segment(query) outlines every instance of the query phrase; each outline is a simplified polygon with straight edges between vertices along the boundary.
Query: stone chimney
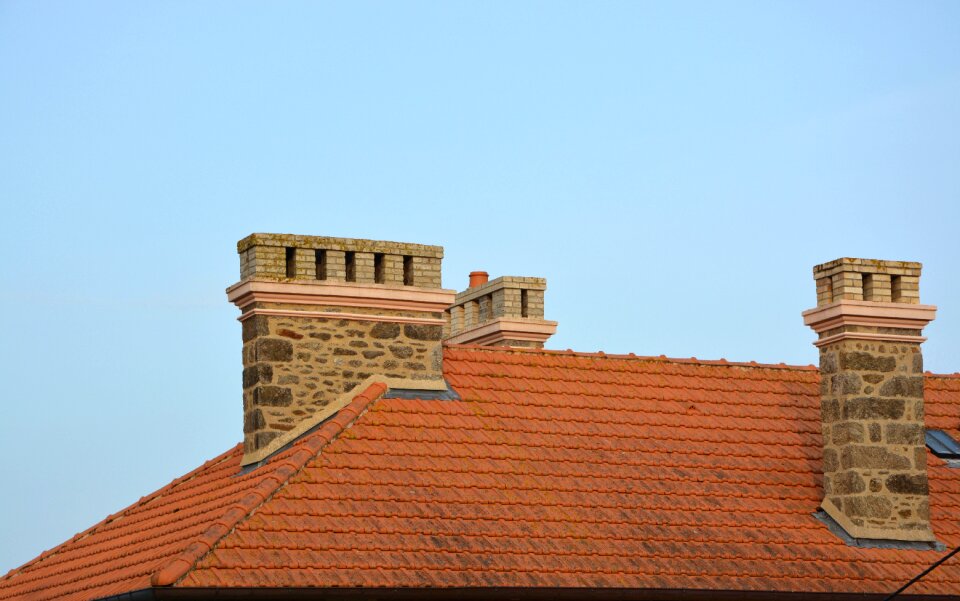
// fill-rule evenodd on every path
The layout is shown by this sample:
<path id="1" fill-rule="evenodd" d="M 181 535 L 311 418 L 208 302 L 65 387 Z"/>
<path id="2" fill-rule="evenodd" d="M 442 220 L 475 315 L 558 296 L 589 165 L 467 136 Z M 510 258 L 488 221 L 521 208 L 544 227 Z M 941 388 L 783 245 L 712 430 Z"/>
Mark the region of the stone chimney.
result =
<path id="1" fill-rule="evenodd" d="M 274 234 L 253 234 L 238 242 L 242 280 L 227 289 L 228 299 L 240 308 L 243 340 L 244 464 L 256 463 L 323 419 L 344 395 L 369 378 L 377 376 L 390 380 L 393 387 L 434 390 L 444 389 L 441 342 L 446 310 L 454 300 L 454 291 L 441 289 L 442 247 L 380 241 Z"/>
<path id="2" fill-rule="evenodd" d="M 823 510 L 854 538 L 905 541 L 935 541 L 929 519 L 928 491 L 924 434 L 924 381 L 921 348 L 923 327 L 935 317 L 936 307 L 919 304 L 920 263 L 843 258 L 813 267 L 817 290 L 817 308 L 803 312 L 804 321 L 819 335 L 815 345 L 820 349 L 821 400 L 823 441 L 824 487 Z"/>
<path id="3" fill-rule="evenodd" d="M 542 278 L 503 276 L 489 282 L 487 272 L 477 271 L 470 274 L 470 288 L 457 294 L 454 303 L 448 310 L 448 330 L 445 343 L 538 348 L 543 348 L 545 340 L 556 331 L 557 322 L 544 320 L 544 294 L 546 287 L 546 280 Z"/>

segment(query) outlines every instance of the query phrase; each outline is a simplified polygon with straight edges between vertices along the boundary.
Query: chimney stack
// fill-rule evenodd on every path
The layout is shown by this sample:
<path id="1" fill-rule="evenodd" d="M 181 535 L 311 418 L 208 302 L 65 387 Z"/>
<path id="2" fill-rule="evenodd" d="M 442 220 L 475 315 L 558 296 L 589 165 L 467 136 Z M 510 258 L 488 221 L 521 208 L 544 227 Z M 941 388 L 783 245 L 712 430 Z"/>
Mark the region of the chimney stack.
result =
<path id="1" fill-rule="evenodd" d="M 924 380 L 921 350 L 922 330 L 935 317 L 936 307 L 918 304 L 921 263 L 843 258 L 813 267 L 817 291 L 817 308 L 803 312 L 804 322 L 819 335 L 815 345 L 820 349 L 821 402 L 823 440 L 824 490 L 822 509 L 853 538 L 904 541 L 935 541 L 929 519 L 924 420 Z"/>
<path id="2" fill-rule="evenodd" d="M 454 291 L 441 289 L 442 247 L 381 241 L 275 234 L 253 234 L 238 242 L 241 267 L 241 281 L 227 289 L 228 299 L 240 308 L 243 338 L 244 466 L 261 460 L 323 419 L 347 392 L 374 375 L 389 379 L 394 387 L 431 390 L 446 389 L 442 373 L 442 337 L 446 310 L 454 300 Z"/>
<path id="3" fill-rule="evenodd" d="M 488 282 L 487 272 L 470 272 L 470 288 L 457 294 L 454 303 L 448 310 L 449 324 L 445 342 L 453 344 L 468 344 L 536 348 L 543 348 L 545 340 L 556 331 L 557 322 L 544 320 L 544 294 L 546 287 L 546 280 L 542 278 L 503 276 Z"/>

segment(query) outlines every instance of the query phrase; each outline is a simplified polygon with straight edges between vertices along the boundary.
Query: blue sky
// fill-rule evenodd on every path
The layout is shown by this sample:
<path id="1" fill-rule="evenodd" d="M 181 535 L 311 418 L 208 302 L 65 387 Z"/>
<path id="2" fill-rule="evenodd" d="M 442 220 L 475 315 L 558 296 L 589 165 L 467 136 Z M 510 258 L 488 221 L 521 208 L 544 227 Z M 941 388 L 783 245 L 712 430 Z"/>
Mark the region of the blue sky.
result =
<path id="1" fill-rule="evenodd" d="M 0 340 L 3 416 L 0 426 L 0 573 L 17 566 L 234 445 L 241 435 L 240 328 L 222 290 L 239 278 L 234 242 L 253 231 L 361 237 L 444 245 L 444 286 L 462 289 L 471 270 L 548 278 L 547 317 L 561 322 L 550 348 L 802 364 L 816 362 L 816 349 L 799 313 L 815 304 L 811 266 L 843 255 L 923 261 L 922 300 L 941 307 L 924 348 L 927 368 L 942 373 L 960 371 L 960 4 L 953 2 L 485 2 L 409 3 L 79 2 L 0 1 L 0 309 L 5 317 Z"/>

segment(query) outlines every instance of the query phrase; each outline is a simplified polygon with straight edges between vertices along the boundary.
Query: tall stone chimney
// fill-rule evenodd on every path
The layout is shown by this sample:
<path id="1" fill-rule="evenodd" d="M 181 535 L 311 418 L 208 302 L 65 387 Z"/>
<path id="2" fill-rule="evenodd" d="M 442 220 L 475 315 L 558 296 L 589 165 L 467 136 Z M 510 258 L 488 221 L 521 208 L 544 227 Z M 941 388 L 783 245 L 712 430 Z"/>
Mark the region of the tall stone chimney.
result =
<path id="1" fill-rule="evenodd" d="M 918 304 L 921 263 L 843 258 L 813 267 L 817 290 L 817 308 L 803 312 L 804 321 L 819 335 L 815 345 L 820 349 L 821 401 L 823 439 L 824 489 L 823 510 L 854 538 L 906 541 L 934 541 L 930 524 L 924 431 L 924 380 L 921 350 L 922 330 L 935 316 L 936 307 Z"/>
<path id="2" fill-rule="evenodd" d="M 329 412 L 329 407 L 359 384 L 376 375 L 390 380 L 398 387 L 418 389 L 444 389 L 441 342 L 446 310 L 454 300 L 455 291 L 441 289 L 442 247 L 380 241 L 274 234 L 253 234 L 238 242 L 242 280 L 227 289 L 228 299 L 241 309 L 243 343 L 244 465 L 259 461 L 316 423 Z"/>
<path id="3" fill-rule="evenodd" d="M 458 344 L 475 344 L 495 346 L 542 348 L 546 339 L 556 331 L 557 322 L 544 320 L 544 295 L 546 288 L 546 280 L 542 278 L 503 276 L 489 281 L 487 272 L 475 271 L 469 275 L 470 288 L 457 294 L 454 304 L 448 309 L 448 331 L 444 342 Z"/>

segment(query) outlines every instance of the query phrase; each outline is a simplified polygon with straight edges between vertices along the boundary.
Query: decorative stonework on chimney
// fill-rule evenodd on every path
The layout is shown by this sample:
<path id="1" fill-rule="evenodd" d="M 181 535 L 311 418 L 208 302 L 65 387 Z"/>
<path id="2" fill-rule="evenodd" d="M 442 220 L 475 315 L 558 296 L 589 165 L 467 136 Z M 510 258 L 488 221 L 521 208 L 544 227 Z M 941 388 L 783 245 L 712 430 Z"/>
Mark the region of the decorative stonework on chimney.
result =
<path id="1" fill-rule="evenodd" d="M 445 342 L 455 344 L 481 344 L 479 345 L 543 348 L 545 340 L 556 331 L 557 322 L 544 320 L 544 294 L 546 287 L 546 280 L 542 278 L 503 276 L 488 282 L 487 272 L 471 272 L 470 277 L 470 288 L 457 294 L 455 302 L 448 310 L 448 331 Z"/>
<path id="2" fill-rule="evenodd" d="M 243 337 L 244 465 L 259 461 L 322 419 L 339 399 L 369 377 L 380 376 L 403 388 L 432 390 L 445 389 L 442 372 L 442 336 L 446 310 L 454 300 L 454 291 L 441 289 L 442 247 L 379 241 L 273 234 L 253 234 L 237 243 L 241 262 L 241 281 L 227 289 L 228 299 L 240 308 Z"/>
<path id="3" fill-rule="evenodd" d="M 821 401 L 823 437 L 824 491 L 823 510 L 854 538 L 908 541 L 935 541 L 930 525 L 924 432 L 924 381 L 921 348 L 923 327 L 935 317 L 936 307 L 918 304 L 921 263 L 843 258 L 816 266 L 813 271 L 817 286 L 818 307 L 803 313 L 804 320 L 820 337 L 814 344 L 820 349 Z"/>

